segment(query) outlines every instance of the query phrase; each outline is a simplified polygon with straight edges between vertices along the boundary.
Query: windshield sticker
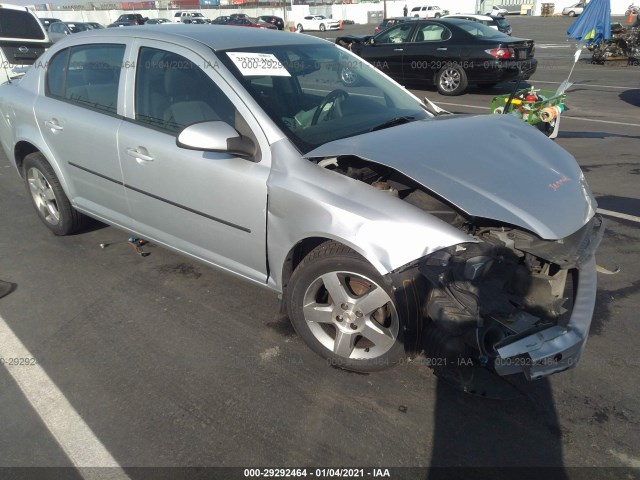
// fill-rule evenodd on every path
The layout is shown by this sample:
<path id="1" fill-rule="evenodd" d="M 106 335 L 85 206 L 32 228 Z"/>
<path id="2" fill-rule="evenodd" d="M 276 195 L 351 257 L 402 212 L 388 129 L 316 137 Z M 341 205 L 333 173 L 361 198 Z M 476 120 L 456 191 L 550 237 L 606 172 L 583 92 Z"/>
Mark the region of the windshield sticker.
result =
<path id="1" fill-rule="evenodd" d="M 227 54 L 244 76 L 260 76 L 264 75 L 290 77 L 291 75 L 277 58 L 273 54 L 238 52 L 228 52 Z"/>

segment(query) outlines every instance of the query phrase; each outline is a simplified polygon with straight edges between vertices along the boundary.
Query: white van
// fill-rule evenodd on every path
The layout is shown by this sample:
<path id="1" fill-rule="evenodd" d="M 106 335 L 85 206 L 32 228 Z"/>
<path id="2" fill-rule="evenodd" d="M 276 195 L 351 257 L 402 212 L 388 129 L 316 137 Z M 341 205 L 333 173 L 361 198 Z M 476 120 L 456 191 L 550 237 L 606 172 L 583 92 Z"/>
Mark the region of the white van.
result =
<path id="1" fill-rule="evenodd" d="M 25 72 L 51 44 L 44 28 L 34 13 L 26 7 L 7 4 L 0 4 L 0 84 L 12 79 L 22 76 Z"/>

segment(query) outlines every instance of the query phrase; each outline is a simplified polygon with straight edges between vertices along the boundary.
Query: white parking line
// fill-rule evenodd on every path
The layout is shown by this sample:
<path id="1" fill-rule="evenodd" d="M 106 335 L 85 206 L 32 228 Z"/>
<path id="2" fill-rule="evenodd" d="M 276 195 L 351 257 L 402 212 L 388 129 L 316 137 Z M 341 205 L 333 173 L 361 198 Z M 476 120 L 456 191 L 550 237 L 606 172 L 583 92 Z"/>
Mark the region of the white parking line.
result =
<path id="1" fill-rule="evenodd" d="M 19 387 L 26 398 L 65 453 L 82 476 L 88 480 L 102 478 L 108 473 L 108 479 L 130 479 L 116 461 L 40 365 L 10 365 L 10 359 L 33 359 L 34 357 L 15 334 L 4 319 L 0 315 L 0 358 L 4 359 L 4 365 Z M 112 467 L 108 472 L 100 471 L 91 467 Z"/>
<path id="2" fill-rule="evenodd" d="M 564 121 L 566 119 L 589 122 L 601 123 L 615 125 L 636 127 L 640 127 L 640 124 L 622 122 L 610 121 L 611 120 L 592 119 L 581 117 L 573 117 L 568 115 L 564 115 L 561 117 Z M 436 101 L 433 102 L 437 105 L 455 106 L 460 107 L 486 110 L 490 110 L 491 107 L 470 105 Z"/>
<path id="3" fill-rule="evenodd" d="M 536 49 L 541 48 L 541 49 L 554 48 L 568 48 L 573 46 L 574 45 L 566 44 L 536 44 L 535 47 Z"/>
<path id="4" fill-rule="evenodd" d="M 631 215 L 613 211 L 604 209 L 597 208 L 597 212 L 603 215 L 619 218 L 630 221 L 640 223 L 640 217 L 638 216 Z"/>
<path id="5" fill-rule="evenodd" d="M 591 122 L 609 124 L 616 125 L 636 127 L 640 127 L 640 124 L 621 122 L 612 121 L 606 120 L 592 119 L 580 117 L 574 117 L 565 115 L 560 118 L 565 119 L 569 119 L 573 120 Z"/>
<path id="6" fill-rule="evenodd" d="M 584 87 L 591 87 L 606 88 L 624 90 L 628 90 L 633 87 L 626 87 L 607 85 L 582 83 L 576 82 L 572 86 L 569 90 L 577 86 Z M 535 80 L 535 83 L 550 84 L 555 84 L 559 85 L 561 82 Z"/>
<path id="7" fill-rule="evenodd" d="M 479 109 L 490 110 L 490 107 L 482 106 L 478 106 L 462 104 L 444 102 L 436 101 L 429 99 L 432 101 L 437 105 L 457 106 L 459 107 L 472 108 Z"/>

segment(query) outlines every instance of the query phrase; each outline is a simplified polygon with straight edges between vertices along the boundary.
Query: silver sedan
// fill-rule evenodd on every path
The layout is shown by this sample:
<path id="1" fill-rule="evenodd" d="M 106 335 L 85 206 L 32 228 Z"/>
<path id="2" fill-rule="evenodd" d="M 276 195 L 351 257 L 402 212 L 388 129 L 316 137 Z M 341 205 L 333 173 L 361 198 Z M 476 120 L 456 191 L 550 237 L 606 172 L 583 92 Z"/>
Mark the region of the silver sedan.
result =
<path id="1" fill-rule="evenodd" d="M 594 252 L 604 231 L 593 196 L 574 158 L 539 132 L 511 116 L 436 116 L 416 97 L 357 56 L 333 44 L 309 36 L 221 26 L 164 25 L 96 31 L 69 36 L 47 51 L 21 81 L 0 86 L 0 137 L 3 148 L 23 180 L 38 216 L 56 236 L 80 231 L 90 216 L 277 292 L 299 336 L 331 364 L 358 371 L 381 370 L 423 350 L 439 364 L 461 356 L 500 375 L 522 373 L 531 380 L 574 367 L 585 345 L 594 306 L 596 283 Z M 498 133 L 502 141 L 489 144 L 483 140 Z M 344 81 L 355 74 L 359 83 Z"/>

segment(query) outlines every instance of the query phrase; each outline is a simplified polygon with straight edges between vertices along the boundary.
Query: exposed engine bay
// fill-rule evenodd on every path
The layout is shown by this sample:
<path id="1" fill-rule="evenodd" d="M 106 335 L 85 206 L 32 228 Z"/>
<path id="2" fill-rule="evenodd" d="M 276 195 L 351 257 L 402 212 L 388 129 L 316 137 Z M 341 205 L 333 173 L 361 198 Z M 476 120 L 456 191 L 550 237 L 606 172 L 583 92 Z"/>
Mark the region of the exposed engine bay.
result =
<path id="1" fill-rule="evenodd" d="M 500 374 L 523 373 L 530 379 L 546 375 L 536 373 L 535 365 L 560 371 L 573 367 L 572 361 L 563 364 L 563 353 L 558 351 L 541 363 L 525 352 L 505 361 L 500 352 L 503 347 L 542 331 L 567 332 L 577 290 L 578 272 L 582 260 L 592 254 L 602 235 L 602 220 L 596 215 L 577 232 L 562 240 L 545 240 L 526 230 L 486 219 L 472 218 L 394 169 L 353 156 L 341 156 L 312 160 L 322 167 L 363 182 L 426 211 L 469 235 L 471 242 L 442 249 L 421 259 L 413 266 L 425 280 L 426 289 L 422 301 L 422 313 L 425 320 L 424 347 L 426 357 L 452 360 L 464 356 L 473 358 L 474 363 L 495 370 Z"/>

